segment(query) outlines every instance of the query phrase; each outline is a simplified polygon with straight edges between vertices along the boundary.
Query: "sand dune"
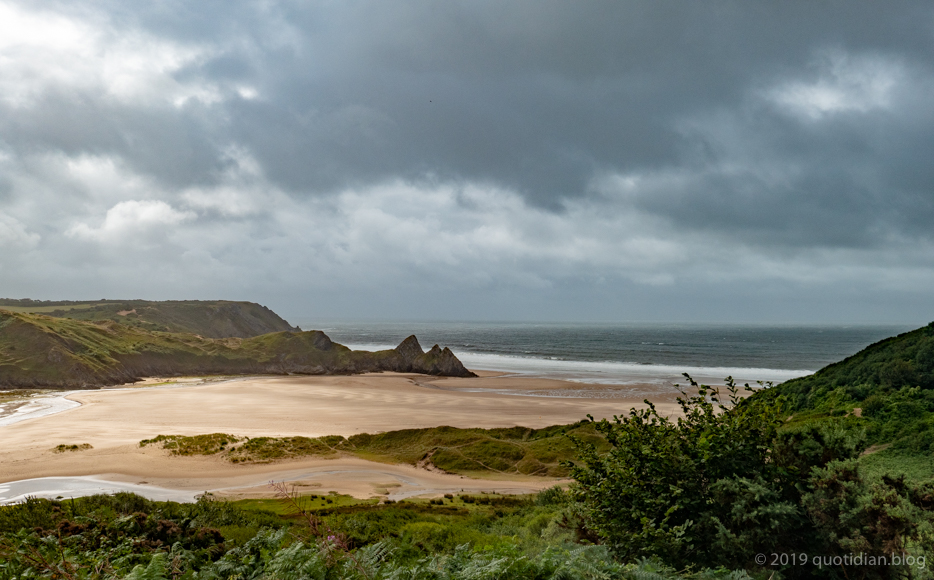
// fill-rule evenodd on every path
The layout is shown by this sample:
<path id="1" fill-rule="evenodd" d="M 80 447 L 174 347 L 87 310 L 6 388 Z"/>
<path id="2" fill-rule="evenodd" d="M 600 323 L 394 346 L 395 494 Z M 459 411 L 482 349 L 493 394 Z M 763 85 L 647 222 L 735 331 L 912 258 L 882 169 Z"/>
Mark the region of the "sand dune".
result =
<path id="1" fill-rule="evenodd" d="M 146 482 L 168 488 L 234 494 L 269 495 L 268 480 L 298 481 L 311 489 L 332 490 L 367 498 L 388 483 L 394 496 L 459 490 L 499 490 L 530 491 L 554 483 L 539 479 L 476 480 L 434 473 L 408 466 L 375 463 L 353 458 L 300 460 L 263 465 L 234 465 L 214 457 L 172 457 L 160 449 L 138 447 L 138 441 L 160 434 L 197 434 L 221 432 L 244 436 L 340 435 L 448 425 L 458 427 L 537 427 L 574 422 L 590 414 L 597 418 L 623 413 L 633 406 L 641 407 L 644 389 L 632 389 L 639 396 L 627 398 L 617 389 L 607 398 L 580 398 L 580 384 L 487 374 L 475 379 L 442 379 L 420 375 L 386 373 L 350 376 L 298 377 L 260 377 L 176 388 L 149 387 L 79 392 L 69 396 L 83 405 L 52 415 L 0 427 L 0 482 L 51 476 L 95 476 L 101 479 L 133 483 Z M 664 413 L 677 412 L 672 392 L 657 392 L 652 398 Z M 92 450 L 62 453 L 50 451 L 58 444 L 90 443 Z M 530 396 L 546 391 L 552 396 Z"/>

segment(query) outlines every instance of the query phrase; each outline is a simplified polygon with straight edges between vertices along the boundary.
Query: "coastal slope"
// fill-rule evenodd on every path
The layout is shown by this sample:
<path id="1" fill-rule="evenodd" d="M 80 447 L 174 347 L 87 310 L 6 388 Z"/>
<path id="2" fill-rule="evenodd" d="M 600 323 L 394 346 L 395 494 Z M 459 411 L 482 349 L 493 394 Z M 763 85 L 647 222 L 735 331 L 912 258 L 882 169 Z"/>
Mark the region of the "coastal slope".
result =
<path id="1" fill-rule="evenodd" d="M 934 322 L 924 327 L 880 341 L 841 361 L 830 365 L 812 375 L 792 380 L 756 393 L 749 400 L 782 400 L 789 417 L 786 427 L 793 430 L 806 425 L 831 425 L 846 428 L 854 439 L 869 445 L 861 459 L 875 474 L 901 474 L 913 480 L 928 481 L 934 476 Z"/>
<path id="2" fill-rule="evenodd" d="M 870 408 L 875 400 L 890 398 L 903 389 L 917 388 L 921 391 L 934 391 L 934 321 L 926 326 L 882 340 L 841 361 L 829 365 L 811 375 L 791 380 L 761 392 L 758 396 L 765 397 L 784 396 L 793 411 L 825 409 L 829 412 L 842 410 L 870 400 Z"/>
<path id="3" fill-rule="evenodd" d="M 90 321 L 109 321 L 146 330 L 194 334 L 210 338 L 247 338 L 274 332 L 298 330 L 267 307 L 255 303 L 242 301 L 201 301 L 195 300 L 179 301 L 111 300 L 102 300 L 91 302 L 69 301 L 44 301 L 24 299 L 0 299 L 0 308 L 17 312 L 44 314 L 51 317 Z"/>
<path id="4" fill-rule="evenodd" d="M 282 331 L 246 338 L 209 338 L 193 334 L 156 331 L 106 320 L 93 322 L 28 313 L 0 310 L 0 385 L 15 388 L 88 388 L 132 382 L 146 376 L 278 374 L 328 375 L 386 371 L 411 372 L 443 376 L 474 377 L 447 348 L 434 347 L 425 353 L 414 336 L 409 337 L 396 348 L 377 352 L 355 351 L 332 341 L 321 331 Z"/>

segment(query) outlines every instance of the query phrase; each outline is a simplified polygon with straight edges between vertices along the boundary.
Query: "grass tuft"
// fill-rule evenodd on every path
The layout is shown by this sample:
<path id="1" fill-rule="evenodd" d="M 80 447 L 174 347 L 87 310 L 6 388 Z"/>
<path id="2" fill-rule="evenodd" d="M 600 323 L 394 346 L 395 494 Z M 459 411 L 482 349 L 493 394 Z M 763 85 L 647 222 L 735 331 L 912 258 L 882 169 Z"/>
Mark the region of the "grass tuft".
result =
<path id="1" fill-rule="evenodd" d="M 152 439 L 141 440 L 138 446 L 143 447 L 153 444 L 158 444 L 173 455 L 187 456 L 198 455 L 213 455 L 227 450 L 227 446 L 241 441 L 241 438 L 231 435 L 220 433 L 191 436 L 173 435 L 159 435 Z"/>
<path id="2" fill-rule="evenodd" d="M 52 449 L 53 452 L 60 453 L 68 452 L 73 451 L 81 451 L 88 450 L 93 448 L 93 446 L 87 443 L 80 444 L 61 444 Z"/>

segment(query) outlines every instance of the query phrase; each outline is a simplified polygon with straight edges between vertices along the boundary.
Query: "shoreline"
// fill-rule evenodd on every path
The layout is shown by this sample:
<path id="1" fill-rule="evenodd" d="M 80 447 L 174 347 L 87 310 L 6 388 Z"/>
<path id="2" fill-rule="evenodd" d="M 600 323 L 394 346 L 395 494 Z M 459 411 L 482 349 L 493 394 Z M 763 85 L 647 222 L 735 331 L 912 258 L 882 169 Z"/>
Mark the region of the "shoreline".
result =
<path id="1" fill-rule="evenodd" d="M 89 389 L 75 389 L 63 390 L 49 389 L 13 389 L 0 392 L 10 394 L 10 401 L 0 404 L 0 428 L 26 420 L 52 416 L 79 407 L 82 403 L 69 398 L 69 396 L 92 392 L 129 390 L 145 388 L 150 389 L 176 389 L 210 383 L 216 384 L 259 377 L 252 375 L 243 376 L 201 377 L 148 377 L 137 382 Z M 38 405 L 41 407 L 21 414 L 21 409 L 30 405 Z M 33 397 L 16 399 L 17 390 L 31 393 L 23 397 Z M 42 406 L 42 402 L 48 402 L 47 406 Z M 62 400 L 67 404 L 57 404 Z M 7 405 L 14 405 L 10 410 Z"/>
<path id="2" fill-rule="evenodd" d="M 172 492 L 211 493 L 226 497 L 268 497 L 270 479 L 306 485 L 312 490 L 344 492 L 359 498 L 378 497 L 397 498 L 448 493 L 462 489 L 472 492 L 507 489 L 526 494 L 553 485 L 561 480 L 530 476 L 494 475 L 478 479 L 426 470 L 404 464 L 381 463 L 352 457 L 295 459 L 266 464 L 232 464 L 214 456 L 171 456 L 162 449 L 139 447 L 139 441 L 161 434 L 193 435 L 219 433 L 251 437 L 350 435 L 447 425 L 460 428 L 541 427 L 574 423 L 591 414 L 598 419 L 645 407 L 643 399 L 650 398 L 664 415 L 678 414 L 674 388 L 662 390 L 653 385 L 624 390 L 608 385 L 593 385 L 592 392 L 604 391 L 607 397 L 581 396 L 580 384 L 552 379 L 540 379 L 483 370 L 477 378 L 450 378 L 398 373 L 328 376 L 235 377 L 217 381 L 179 384 L 130 385 L 62 394 L 81 405 L 53 414 L 28 418 L 0 427 L 5 445 L 0 452 L 0 487 L 38 478 L 88 478 L 120 484 L 148 485 Z M 92 449 L 54 453 L 55 446 L 89 444 Z M 389 484 L 389 496 L 375 493 Z"/>
<path id="3" fill-rule="evenodd" d="M 468 392 L 478 392 L 493 393 L 507 396 L 567 398 L 584 399 L 629 398 L 640 393 L 655 395 L 664 387 L 658 383 L 593 383 L 527 375 L 522 373 L 492 370 L 473 370 L 478 378 L 487 379 L 484 387 L 474 388 L 466 385 L 456 386 L 453 381 L 450 386 L 434 384 L 439 381 L 474 380 L 455 377 L 441 377 L 430 375 L 416 375 L 426 380 L 412 380 L 415 385 L 428 389 Z M 0 428 L 27 420 L 51 416 L 82 406 L 82 402 L 69 398 L 86 393 L 107 392 L 141 389 L 181 389 L 208 384 L 218 384 L 259 379 L 270 379 L 303 376 L 311 377 L 332 376 L 362 376 L 400 373 L 387 373 L 356 375 L 256 375 L 208 377 L 147 377 L 138 382 L 88 389 L 57 390 L 53 389 L 21 389 L 30 393 L 29 398 L 16 399 L 17 388 L 0 392 L 11 394 L 10 401 L 0 404 Z M 21 408 L 39 404 L 37 409 L 23 413 Z M 490 388 L 493 384 L 502 385 L 498 390 Z M 506 379 L 506 383 L 495 379 Z"/>

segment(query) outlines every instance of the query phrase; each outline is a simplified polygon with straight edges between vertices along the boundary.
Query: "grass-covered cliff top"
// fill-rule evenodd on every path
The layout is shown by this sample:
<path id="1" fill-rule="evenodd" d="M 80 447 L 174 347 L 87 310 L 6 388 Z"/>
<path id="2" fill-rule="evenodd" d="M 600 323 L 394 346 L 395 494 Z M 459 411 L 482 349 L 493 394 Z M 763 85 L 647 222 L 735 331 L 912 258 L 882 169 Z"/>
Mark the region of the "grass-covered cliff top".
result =
<path id="1" fill-rule="evenodd" d="M 133 300 L 65 301 L 43 301 L 24 299 L 0 299 L 0 309 L 23 313 L 37 313 L 54 317 L 90 321 L 112 321 L 124 325 L 155 331 L 189 333 L 212 338 L 240 337 L 245 338 L 273 332 L 297 330 L 270 309 L 256 303 L 237 301 L 155 301 Z"/>

